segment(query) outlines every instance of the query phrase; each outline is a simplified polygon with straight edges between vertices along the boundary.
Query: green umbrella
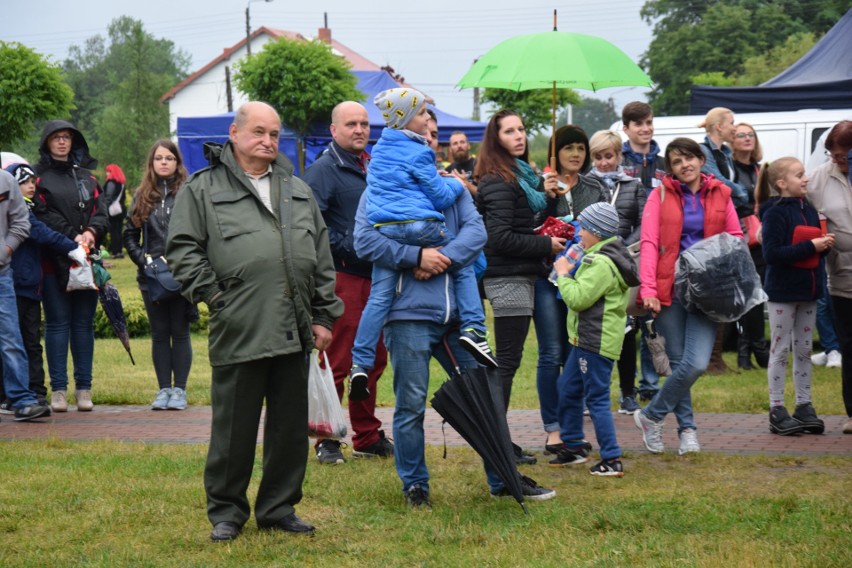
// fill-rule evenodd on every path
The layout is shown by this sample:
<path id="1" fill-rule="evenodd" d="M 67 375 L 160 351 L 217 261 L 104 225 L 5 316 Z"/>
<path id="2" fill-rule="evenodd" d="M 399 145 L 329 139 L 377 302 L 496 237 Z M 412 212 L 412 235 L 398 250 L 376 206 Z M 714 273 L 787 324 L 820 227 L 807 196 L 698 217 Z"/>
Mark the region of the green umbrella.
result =
<path id="1" fill-rule="evenodd" d="M 458 83 L 459 88 L 486 87 L 519 91 L 550 88 L 553 94 L 552 127 L 556 132 L 556 87 L 597 91 L 604 88 L 630 86 L 652 86 L 652 81 L 626 54 L 613 44 L 599 37 L 583 34 L 557 31 L 555 9 L 553 31 L 513 37 L 499 44 L 480 57 Z M 555 158 L 555 148 L 551 153 Z"/>

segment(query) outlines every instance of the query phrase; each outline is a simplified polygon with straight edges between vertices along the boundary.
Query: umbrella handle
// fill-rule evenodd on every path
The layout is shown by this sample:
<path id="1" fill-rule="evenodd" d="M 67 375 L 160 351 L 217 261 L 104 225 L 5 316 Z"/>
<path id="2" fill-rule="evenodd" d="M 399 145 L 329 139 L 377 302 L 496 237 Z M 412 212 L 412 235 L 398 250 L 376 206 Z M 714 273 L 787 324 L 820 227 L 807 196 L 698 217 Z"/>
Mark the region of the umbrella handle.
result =
<path id="1" fill-rule="evenodd" d="M 461 370 L 457 360 L 449 344 L 449 335 L 458 328 L 452 328 L 443 335 L 442 341 L 444 348 L 451 363 L 452 364 L 454 373 L 459 377 L 461 376 Z"/>

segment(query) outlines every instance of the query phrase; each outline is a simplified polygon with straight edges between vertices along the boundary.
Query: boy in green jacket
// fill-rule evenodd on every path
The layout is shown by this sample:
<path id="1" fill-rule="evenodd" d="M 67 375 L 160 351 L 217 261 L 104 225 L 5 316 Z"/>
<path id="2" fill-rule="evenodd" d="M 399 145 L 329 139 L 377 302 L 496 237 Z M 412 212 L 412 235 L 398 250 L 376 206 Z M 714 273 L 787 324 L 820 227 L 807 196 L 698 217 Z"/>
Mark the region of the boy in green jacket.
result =
<path id="1" fill-rule="evenodd" d="M 628 288 L 639 284 L 636 266 L 618 235 L 618 214 L 613 206 L 604 201 L 588 206 L 578 217 L 581 241 L 585 251 L 573 276 L 570 275 L 574 266 L 566 257 L 561 257 L 554 262 L 560 294 L 569 308 L 568 327 L 569 340 L 573 347 L 558 382 L 560 427 L 563 447 L 549 464 L 554 467 L 585 463 L 589 460 L 590 445 L 584 441 L 583 422 L 583 402 L 588 406 L 600 449 L 601 461 L 590 469 L 591 475 L 623 477 L 623 471 L 610 404 L 610 383 L 614 362 L 619 358 L 625 329 Z"/>

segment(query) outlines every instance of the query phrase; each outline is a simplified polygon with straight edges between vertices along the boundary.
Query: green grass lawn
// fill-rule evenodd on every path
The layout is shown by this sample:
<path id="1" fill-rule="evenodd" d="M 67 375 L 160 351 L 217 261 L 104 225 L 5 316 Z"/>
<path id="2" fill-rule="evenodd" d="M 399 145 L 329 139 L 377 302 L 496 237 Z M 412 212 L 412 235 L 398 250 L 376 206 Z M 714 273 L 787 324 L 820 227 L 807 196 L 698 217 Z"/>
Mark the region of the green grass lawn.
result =
<path id="1" fill-rule="evenodd" d="M 100 339 L 96 341 L 93 391 L 95 402 L 101 404 L 150 404 L 157 390 L 157 384 L 150 355 L 150 337 L 130 339 L 137 365 L 133 366 L 117 339 Z M 725 359 L 733 371 L 723 375 L 704 375 L 692 389 L 693 403 L 696 412 L 729 412 L 762 413 L 768 412 L 768 390 L 766 370 L 736 371 L 736 354 L 726 352 Z M 526 342 L 524 356 L 514 382 L 511 404 L 512 408 L 531 409 L 538 408 L 538 397 L 535 385 L 535 372 L 538 349 L 534 331 L 531 329 Z M 814 366 L 812 393 L 815 407 L 820 414 L 843 414 L 844 410 L 840 392 L 840 370 Z M 211 373 L 208 359 L 206 334 L 193 334 L 194 361 L 187 389 L 190 404 L 209 404 L 209 384 Z M 111 260 L 113 280 L 126 303 L 141 302 L 135 280 L 135 269 L 130 259 Z M 379 383 L 378 402 L 379 406 L 393 406 L 391 373 L 389 369 Z M 439 387 L 446 374 L 433 360 L 430 394 Z M 618 395 L 618 371 L 613 374 L 612 396 L 614 401 Z M 794 390 L 792 380 L 788 378 L 788 404 L 793 405 Z"/>
<path id="2" fill-rule="evenodd" d="M 436 567 L 665 566 L 711 567 L 744 566 L 852 566 L 852 456 L 816 457 L 736 456 L 704 452 L 686 457 L 627 452 L 629 471 L 623 479 L 590 477 L 586 466 L 551 469 L 541 462 L 522 471 L 559 493 L 554 500 L 528 504 L 531 515 L 526 517 L 514 501 L 489 498 L 480 460 L 470 448 L 451 448 L 445 460 L 440 447 L 427 447 L 434 511 L 412 512 L 405 506 L 392 460 L 349 460 L 344 466 L 322 466 L 310 458 L 299 515 L 319 527 L 315 538 L 296 537 L 259 531 L 251 519 L 237 542 L 215 545 L 209 542 L 202 474 L 207 446 L 47 440 L 0 441 L 0 566 L 432 566 Z M 98 404 L 149 404 L 157 390 L 146 337 L 131 340 L 138 364 L 132 367 L 117 339 L 96 341 L 94 395 Z M 766 412 L 766 372 L 757 370 L 702 378 L 692 390 L 697 412 Z M 531 333 L 513 393 L 513 408 L 536 408 L 538 403 L 534 384 L 536 345 Z M 210 370 L 204 336 L 194 335 L 195 362 L 188 386 L 191 404 L 209 404 Z M 813 392 L 817 409 L 824 414 L 841 414 L 839 370 L 816 369 Z M 114 280 L 126 299 L 137 293 L 129 260 L 117 260 L 113 269 Z M 379 404 L 393 405 L 389 376 L 380 383 Z M 258 454 L 249 498 L 256 494 L 261 462 Z M 432 390 L 438 387 L 442 373 L 435 367 Z"/>

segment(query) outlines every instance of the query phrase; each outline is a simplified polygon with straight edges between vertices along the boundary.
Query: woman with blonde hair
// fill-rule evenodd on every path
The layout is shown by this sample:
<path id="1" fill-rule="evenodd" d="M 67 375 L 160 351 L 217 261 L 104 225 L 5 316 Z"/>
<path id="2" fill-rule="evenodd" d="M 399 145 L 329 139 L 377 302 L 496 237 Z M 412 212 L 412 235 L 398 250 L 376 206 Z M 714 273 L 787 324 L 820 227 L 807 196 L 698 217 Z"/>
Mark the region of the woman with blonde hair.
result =
<path id="1" fill-rule="evenodd" d="M 194 306 L 181 296 L 155 302 L 150 299 L 143 270 L 149 258 L 157 258 L 164 255 L 169 224 L 176 196 L 187 176 L 180 151 L 170 139 L 159 139 L 150 149 L 146 161 L 143 180 L 134 193 L 123 235 L 124 244 L 130 257 L 138 268 L 137 280 L 149 319 L 152 337 L 152 357 L 159 388 L 152 406 L 152 410 L 183 410 L 187 407 L 186 386 L 192 360 L 190 336 L 190 325 L 198 316 Z"/>
<path id="2" fill-rule="evenodd" d="M 731 189 L 731 197 L 736 207 L 746 206 L 748 202 L 748 196 L 745 188 L 737 182 L 737 173 L 734 167 L 731 146 L 735 140 L 736 130 L 733 111 L 723 107 L 717 107 L 709 110 L 701 126 L 705 127 L 706 135 L 701 147 L 705 160 L 701 172 L 714 176 Z"/>
<path id="3" fill-rule="evenodd" d="M 733 162 L 739 183 L 747 189 L 748 205 L 738 210 L 743 219 L 742 223 L 744 228 L 748 227 L 746 217 L 755 214 L 757 206 L 755 197 L 758 175 L 763 154 L 759 139 L 753 127 L 749 123 L 737 123 L 733 144 Z M 752 353 L 760 367 L 767 368 L 770 350 L 765 337 L 764 305 L 760 304 L 752 309 L 737 322 L 738 337 L 737 342 L 737 364 L 740 369 L 749 370 L 754 368 L 751 362 Z M 762 248 L 753 235 L 748 235 L 751 256 L 761 280 L 763 282 L 766 264 L 763 257 Z"/>

